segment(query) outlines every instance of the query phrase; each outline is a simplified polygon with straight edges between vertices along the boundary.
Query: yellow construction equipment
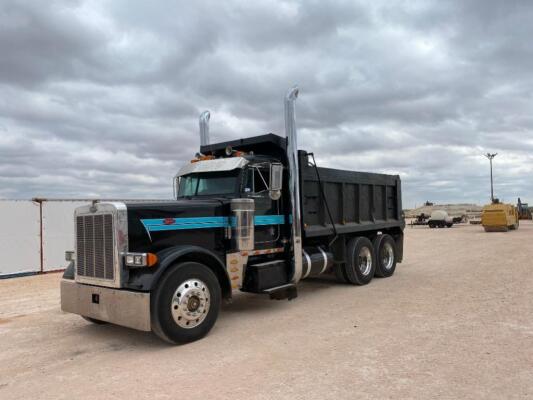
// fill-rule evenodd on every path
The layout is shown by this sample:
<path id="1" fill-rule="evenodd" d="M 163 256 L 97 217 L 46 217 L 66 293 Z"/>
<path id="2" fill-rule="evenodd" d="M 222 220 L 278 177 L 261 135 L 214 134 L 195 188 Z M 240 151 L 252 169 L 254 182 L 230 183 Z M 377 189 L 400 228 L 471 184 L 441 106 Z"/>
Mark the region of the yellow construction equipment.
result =
<path id="1" fill-rule="evenodd" d="M 519 225 L 519 216 L 516 207 L 510 204 L 501 203 L 496 200 L 492 203 L 483 207 L 481 219 L 481 223 L 487 232 L 506 232 L 510 230 L 518 229 Z"/>

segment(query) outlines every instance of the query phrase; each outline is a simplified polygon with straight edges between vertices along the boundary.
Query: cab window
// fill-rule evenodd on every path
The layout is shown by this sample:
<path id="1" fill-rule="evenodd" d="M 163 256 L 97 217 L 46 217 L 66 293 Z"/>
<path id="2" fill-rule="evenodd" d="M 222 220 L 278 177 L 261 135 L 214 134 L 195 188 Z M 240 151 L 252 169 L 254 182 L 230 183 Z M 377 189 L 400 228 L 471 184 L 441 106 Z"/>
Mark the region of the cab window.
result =
<path id="1" fill-rule="evenodd" d="M 251 166 L 245 170 L 243 181 L 243 192 L 251 194 L 262 194 L 267 193 L 270 185 L 270 172 L 269 168 L 261 166 L 262 167 Z"/>
<path id="2" fill-rule="evenodd" d="M 269 169 L 265 168 L 254 168 L 254 189 L 255 193 L 260 193 L 268 190 L 269 188 Z"/>
<path id="3" fill-rule="evenodd" d="M 178 197 L 193 196 L 224 195 L 234 194 L 236 190 L 236 185 L 238 174 L 238 172 L 234 172 L 230 173 L 226 172 L 220 173 L 199 173 L 186 175 L 180 178 L 178 193 Z"/>

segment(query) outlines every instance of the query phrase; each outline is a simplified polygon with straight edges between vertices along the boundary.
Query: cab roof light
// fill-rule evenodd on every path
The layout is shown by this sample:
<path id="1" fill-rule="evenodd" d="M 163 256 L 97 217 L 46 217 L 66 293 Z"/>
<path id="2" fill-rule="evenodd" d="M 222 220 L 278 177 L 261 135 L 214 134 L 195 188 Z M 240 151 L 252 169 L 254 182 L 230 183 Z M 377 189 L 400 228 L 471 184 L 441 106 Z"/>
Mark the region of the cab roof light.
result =
<path id="1" fill-rule="evenodd" d="M 215 156 L 211 155 L 200 155 L 196 158 L 191 160 L 191 163 L 194 163 L 200 161 L 211 160 L 215 159 Z"/>

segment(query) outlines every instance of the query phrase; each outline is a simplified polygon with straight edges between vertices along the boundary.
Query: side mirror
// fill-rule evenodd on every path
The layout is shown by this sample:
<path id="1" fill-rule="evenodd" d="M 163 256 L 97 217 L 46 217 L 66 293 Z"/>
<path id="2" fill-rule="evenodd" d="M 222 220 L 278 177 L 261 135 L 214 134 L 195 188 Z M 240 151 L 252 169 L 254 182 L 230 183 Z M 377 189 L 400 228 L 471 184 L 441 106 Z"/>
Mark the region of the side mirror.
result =
<path id="1" fill-rule="evenodd" d="M 277 200 L 281 197 L 281 193 L 283 176 L 283 165 L 280 163 L 273 163 L 270 167 L 270 184 L 269 193 L 272 200 Z"/>

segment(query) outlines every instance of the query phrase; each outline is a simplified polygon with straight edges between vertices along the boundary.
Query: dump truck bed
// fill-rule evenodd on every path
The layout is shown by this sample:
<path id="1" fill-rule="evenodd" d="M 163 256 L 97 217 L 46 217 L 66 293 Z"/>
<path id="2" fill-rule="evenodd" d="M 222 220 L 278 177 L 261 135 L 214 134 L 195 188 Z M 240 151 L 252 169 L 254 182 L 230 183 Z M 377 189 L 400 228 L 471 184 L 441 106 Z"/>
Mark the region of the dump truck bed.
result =
<path id="1" fill-rule="evenodd" d="M 338 234 L 346 234 L 374 230 L 388 229 L 397 227 L 403 230 L 405 223 L 402 213 L 401 190 L 401 181 L 399 175 L 390 175 L 315 167 L 309 163 L 305 152 L 300 151 L 300 178 L 302 206 L 303 230 L 306 237 L 313 237 L 329 235 L 334 233 L 331 221 L 332 219 Z M 326 201 L 331 214 L 331 219 L 327 211 Z M 319 178 L 323 188 L 323 194 L 320 188 Z"/>

